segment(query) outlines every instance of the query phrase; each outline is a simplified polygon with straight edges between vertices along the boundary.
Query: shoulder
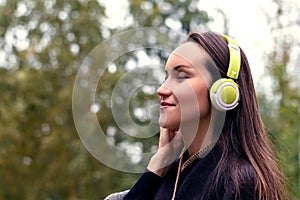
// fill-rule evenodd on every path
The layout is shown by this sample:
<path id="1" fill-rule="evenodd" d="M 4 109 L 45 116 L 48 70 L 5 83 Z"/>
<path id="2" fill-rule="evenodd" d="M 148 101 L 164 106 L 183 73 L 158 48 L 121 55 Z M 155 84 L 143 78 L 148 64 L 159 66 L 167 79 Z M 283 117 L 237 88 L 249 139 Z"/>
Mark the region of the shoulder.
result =
<path id="1" fill-rule="evenodd" d="M 203 199 L 220 199 L 224 200 L 241 199 L 245 200 L 246 199 L 256 199 L 257 195 L 256 188 L 257 174 L 255 169 L 248 159 L 240 154 L 232 151 L 226 156 L 222 155 L 220 159 L 216 159 L 217 161 L 216 167 L 215 167 L 205 183 L 205 186 L 203 187 L 203 191 L 199 196 Z"/>
<path id="2" fill-rule="evenodd" d="M 256 176 L 256 172 L 253 166 L 248 160 L 244 159 L 238 159 L 240 160 L 236 160 L 233 166 L 231 166 L 231 173 L 233 173 L 236 177 L 236 178 L 241 184 L 246 183 L 253 182 Z"/>
<path id="3" fill-rule="evenodd" d="M 226 173 L 224 182 L 225 196 L 229 196 L 240 199 L 240 198 L 245 199 L 255 199 L 257 193 L 256 190 L 256 179 L 257 177 L 256 172 L 254 168 L 251 164 L 250 162 L 245 159 L 240 159 L 236 160 L 228 166 L 227 173 L 225 170 L 224 173 Z"/>
<path id="4" fill-rule="evenodd" d="M 155 195 L 157 190 L 161 183 L 163 178 L 150 171 L 146 170 L 137 181 L 124 197 L 124 199 L 131 199 L 129 200 L 136 199 L 134 200 L 141 199 L 145 200 L 148 199 L 153 199 Z"/>

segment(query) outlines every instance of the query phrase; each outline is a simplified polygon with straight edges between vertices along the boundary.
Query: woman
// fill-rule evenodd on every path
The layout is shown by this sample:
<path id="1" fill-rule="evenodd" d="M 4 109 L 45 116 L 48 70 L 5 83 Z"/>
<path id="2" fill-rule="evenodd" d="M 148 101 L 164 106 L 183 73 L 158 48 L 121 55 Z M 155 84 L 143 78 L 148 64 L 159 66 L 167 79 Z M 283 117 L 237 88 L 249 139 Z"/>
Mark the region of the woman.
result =
<path id="1" fill-rule="evenodd" d="M 275 154 L 260 117 L 252 79 L 248 62 L 244 53 L 232 38 L 211 32 L 201 34 L 195 33 L 190 34 L 185 42 L 176 49 L 169 57 L 165 67 L 166 79 L 157 91 L 161 103 L 161 107 L 159 123 L 161 127 L 160 132 L 159 147 L 156 153 L 149 162 L 147 169 L 123 199 L 201 199 L 205 200 L 228 199 L 254 199 L 277 200 L 286 199 L 284 179 L 277 164 Z M 223 79 L 218 79 L 219 74 Z"/>

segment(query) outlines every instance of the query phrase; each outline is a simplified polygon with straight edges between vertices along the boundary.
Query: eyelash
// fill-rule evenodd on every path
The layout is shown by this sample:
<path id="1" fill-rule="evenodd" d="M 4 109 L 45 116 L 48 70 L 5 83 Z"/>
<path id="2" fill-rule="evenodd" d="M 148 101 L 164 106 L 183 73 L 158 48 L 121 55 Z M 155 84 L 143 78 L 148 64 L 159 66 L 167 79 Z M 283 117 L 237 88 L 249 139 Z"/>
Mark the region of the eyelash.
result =
<path id="1" fill-rule="evenodd" d="M 178 79 L 186 79 L 190 77 L 185 73 L 179 72 L 178 72 L 177 76 L 175 77 Z"/>
<path id="2" fill-rule="evenodd" d="M 190 78 L 188 76 L 184 75 L 179 75 L 175 78 L 180 79 L 185 79 Z"/>
<path id="3" fill-rule="evenodd" d="M 180 80 L 187 79 L 190 77 L 186 75 L 178 75 L 177 74 L 176 79 Z M 162 82 L 165 82 L 168 78 L 168 76 L 166 76 Z"/>

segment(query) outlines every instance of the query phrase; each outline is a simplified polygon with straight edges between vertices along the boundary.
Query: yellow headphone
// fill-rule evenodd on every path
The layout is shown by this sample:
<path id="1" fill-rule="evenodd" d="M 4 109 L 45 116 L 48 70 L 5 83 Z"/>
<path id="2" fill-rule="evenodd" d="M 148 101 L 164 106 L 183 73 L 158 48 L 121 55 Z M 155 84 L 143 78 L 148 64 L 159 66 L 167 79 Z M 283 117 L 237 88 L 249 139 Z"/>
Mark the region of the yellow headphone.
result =
<path id="1" fill-rule="evenodd" d="M 237 79 L 239 74 L 241 61 L 240 49 L 238 45 L 237 41 L 230 37 L 225 35 L 221 35 L 226 41 L 228 45 L 230 58 L 229 61 L 229 65 L 227 73 L 227 78 L 222 78 L 218 80 L 214 83 L 213 84 L 210 89 L 210 96 L 211 102 L 214 107 L 220 111 L 225 111 L 234 109 L 238 104 L 239 102 L 240 96 L 238 84 L 233 80 Z"/>

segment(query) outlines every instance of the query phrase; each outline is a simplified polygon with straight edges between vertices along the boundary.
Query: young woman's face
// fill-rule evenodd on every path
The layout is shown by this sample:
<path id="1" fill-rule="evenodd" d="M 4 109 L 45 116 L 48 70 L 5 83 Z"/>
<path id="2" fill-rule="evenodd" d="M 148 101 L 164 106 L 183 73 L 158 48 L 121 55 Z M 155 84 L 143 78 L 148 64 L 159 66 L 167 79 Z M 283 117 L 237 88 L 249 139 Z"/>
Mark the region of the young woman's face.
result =
<path id="1" fill-rule="evenodd" d="M 210 74 L 204 66 L 210 58 L 206 52 L 195 43 L 191 42 L 188 42 L 181 45 L 172 52 L 167 61 L 165 69 L 166 78 L 162 85 L 157 90 L 157 94 L 159 95 L 161 104 L 160 107 L 160 114 L 159 123 L 161 127 L 177 130 L 183 124 L 195 123 L 199 126 L 199 122 L 206 118 L 210 118 L 211 103 L 210 105 L 208 86 L 211 84 Z"/>

